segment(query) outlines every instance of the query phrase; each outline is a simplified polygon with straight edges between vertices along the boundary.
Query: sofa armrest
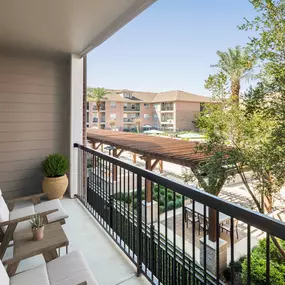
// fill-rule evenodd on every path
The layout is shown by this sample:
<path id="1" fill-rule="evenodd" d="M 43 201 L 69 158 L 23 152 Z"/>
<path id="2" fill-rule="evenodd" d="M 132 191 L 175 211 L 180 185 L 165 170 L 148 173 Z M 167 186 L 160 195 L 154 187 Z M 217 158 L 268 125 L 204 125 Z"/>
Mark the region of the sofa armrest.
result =
<path id="1" fill-rule="evenodd" d="M 41 194 L 37 194 L 26 196 L 20 197 L 12 199 L 6 200 L 7 206 L 8 204 L 9 211 L 12 211 L 14 209 L 15 203 L 23 201 L 27 201 L 31 200 L 32 201 L 34 205 L 38 204 L 42 201 L 39 199 L 47 194 L 45 193 L 39 193 Z"/>
<path id="2" fill-rule="evenodd" d="M 32 215 L 30 215 L 7 221 L 3 222 L 0 223 L 0 227 L 6 226 L 29 220 L 36 215 L 40 215 L 45 219 L 47 215 L 55 212 L 59 210 L 58 209 L 55 209 L 51 210 L 39 213 Z"/>

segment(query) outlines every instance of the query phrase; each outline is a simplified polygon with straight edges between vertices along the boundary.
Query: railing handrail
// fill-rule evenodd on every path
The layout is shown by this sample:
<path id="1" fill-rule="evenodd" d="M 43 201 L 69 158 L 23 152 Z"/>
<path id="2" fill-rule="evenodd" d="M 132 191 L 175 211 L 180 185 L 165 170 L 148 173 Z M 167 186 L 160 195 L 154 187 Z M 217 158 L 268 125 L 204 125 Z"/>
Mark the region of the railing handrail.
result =
<path id="1" fill-rule="evenodd" d="M 134 165 L 132 165 L 117 158 L 105 154 L 88 147 L 75 143 L 73 147 L 81 149 L 108 161 L 114 164 L 132 172 L 144 178 L 167 188 L 175 190 L 176 192 L 204 205 L 217 210 L 225 214 L 242 221 L 267 233 L 285 240 L 285 223 L 267 216 L 258 212 L 251 210 L 224 200 L 207 192 L 203 192 L 193 187 L 188 186 L 176 181 L 173 181 L 163 176 Z"/>

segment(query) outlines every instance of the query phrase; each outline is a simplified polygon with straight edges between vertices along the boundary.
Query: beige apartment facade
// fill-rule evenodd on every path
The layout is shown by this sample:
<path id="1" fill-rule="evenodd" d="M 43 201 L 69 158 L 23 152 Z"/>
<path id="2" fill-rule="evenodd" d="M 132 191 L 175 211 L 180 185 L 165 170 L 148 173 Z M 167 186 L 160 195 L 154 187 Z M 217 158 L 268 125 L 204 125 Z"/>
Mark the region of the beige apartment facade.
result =
<path id="1" fill-rule="evenodd" d="M 210 98 L 189 93 L 182 91 L 170 91 L 158 93 L 141 92 L 126 90 L 110 90 L 110 94 L 108 94 L 101 104 L 100 117 L 100 124 L 102 129 L 114 129 L 126 131 L 132 131 L 136 129 L 136 122 L 139 121 L 141 130 L 157 129 L 173 131 L 184 130 L 196 130 L 195 119 L 201 110 L 204 103 L 210 102 Z M 98 128 L 98 114 L 95 102 L 89 102 L 87 110 L 87 127 L 92 128 Z"/>

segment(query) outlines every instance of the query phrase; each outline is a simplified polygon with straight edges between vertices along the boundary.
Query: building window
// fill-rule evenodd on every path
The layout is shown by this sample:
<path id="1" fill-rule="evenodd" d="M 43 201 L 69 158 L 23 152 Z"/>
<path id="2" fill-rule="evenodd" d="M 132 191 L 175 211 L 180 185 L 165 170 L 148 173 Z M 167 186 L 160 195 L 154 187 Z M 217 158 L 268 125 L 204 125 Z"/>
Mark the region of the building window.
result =
<path id="1" fill-rule="evenodd" d="M 148 114 L 144 114 L 144 119 L 148 120 L 150 117 L 150 115 Z"/>
<path id="2" fill-rule="evenodd" d="M 150 106 L 150 104 L 148 103 L 144 103 L 144 107 L 147 108 L 151 107 Z"/>
<path id="3" fill-rule="evenodd" d="M 115 101 L 111 101 L 110 104 L 111 108 L 116 108 L 116 102 Z"/>
<path id="4" fill-rule="evenodd" d="M 116 115 L 117 114 L 113 113 L 111 115 L 110 113 L 110 117 L 112 120 L 116 120 Z"/>
<path id="5" fill-rule="evenodd" d="M 156 114 L 153 115 L 154 120 L 158 120 L 158 115 Z"/>

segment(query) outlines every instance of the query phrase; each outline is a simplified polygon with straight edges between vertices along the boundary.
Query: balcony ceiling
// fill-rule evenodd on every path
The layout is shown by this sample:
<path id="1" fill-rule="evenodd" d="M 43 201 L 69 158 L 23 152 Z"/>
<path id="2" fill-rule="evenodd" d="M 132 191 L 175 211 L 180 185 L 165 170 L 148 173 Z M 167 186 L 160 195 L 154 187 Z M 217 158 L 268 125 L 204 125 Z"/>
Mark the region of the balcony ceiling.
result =
<path id="1" fill-rule="evenodd" d="M 149 6 L 157 0 L 50 0 L 46 1 L 42 0 L 0 0 L 0 48 L 8 48 L 59 53 L 74 53 L 83 56 L 91 50 L 102 43 L 123 26 L 134 18 Z"/>

